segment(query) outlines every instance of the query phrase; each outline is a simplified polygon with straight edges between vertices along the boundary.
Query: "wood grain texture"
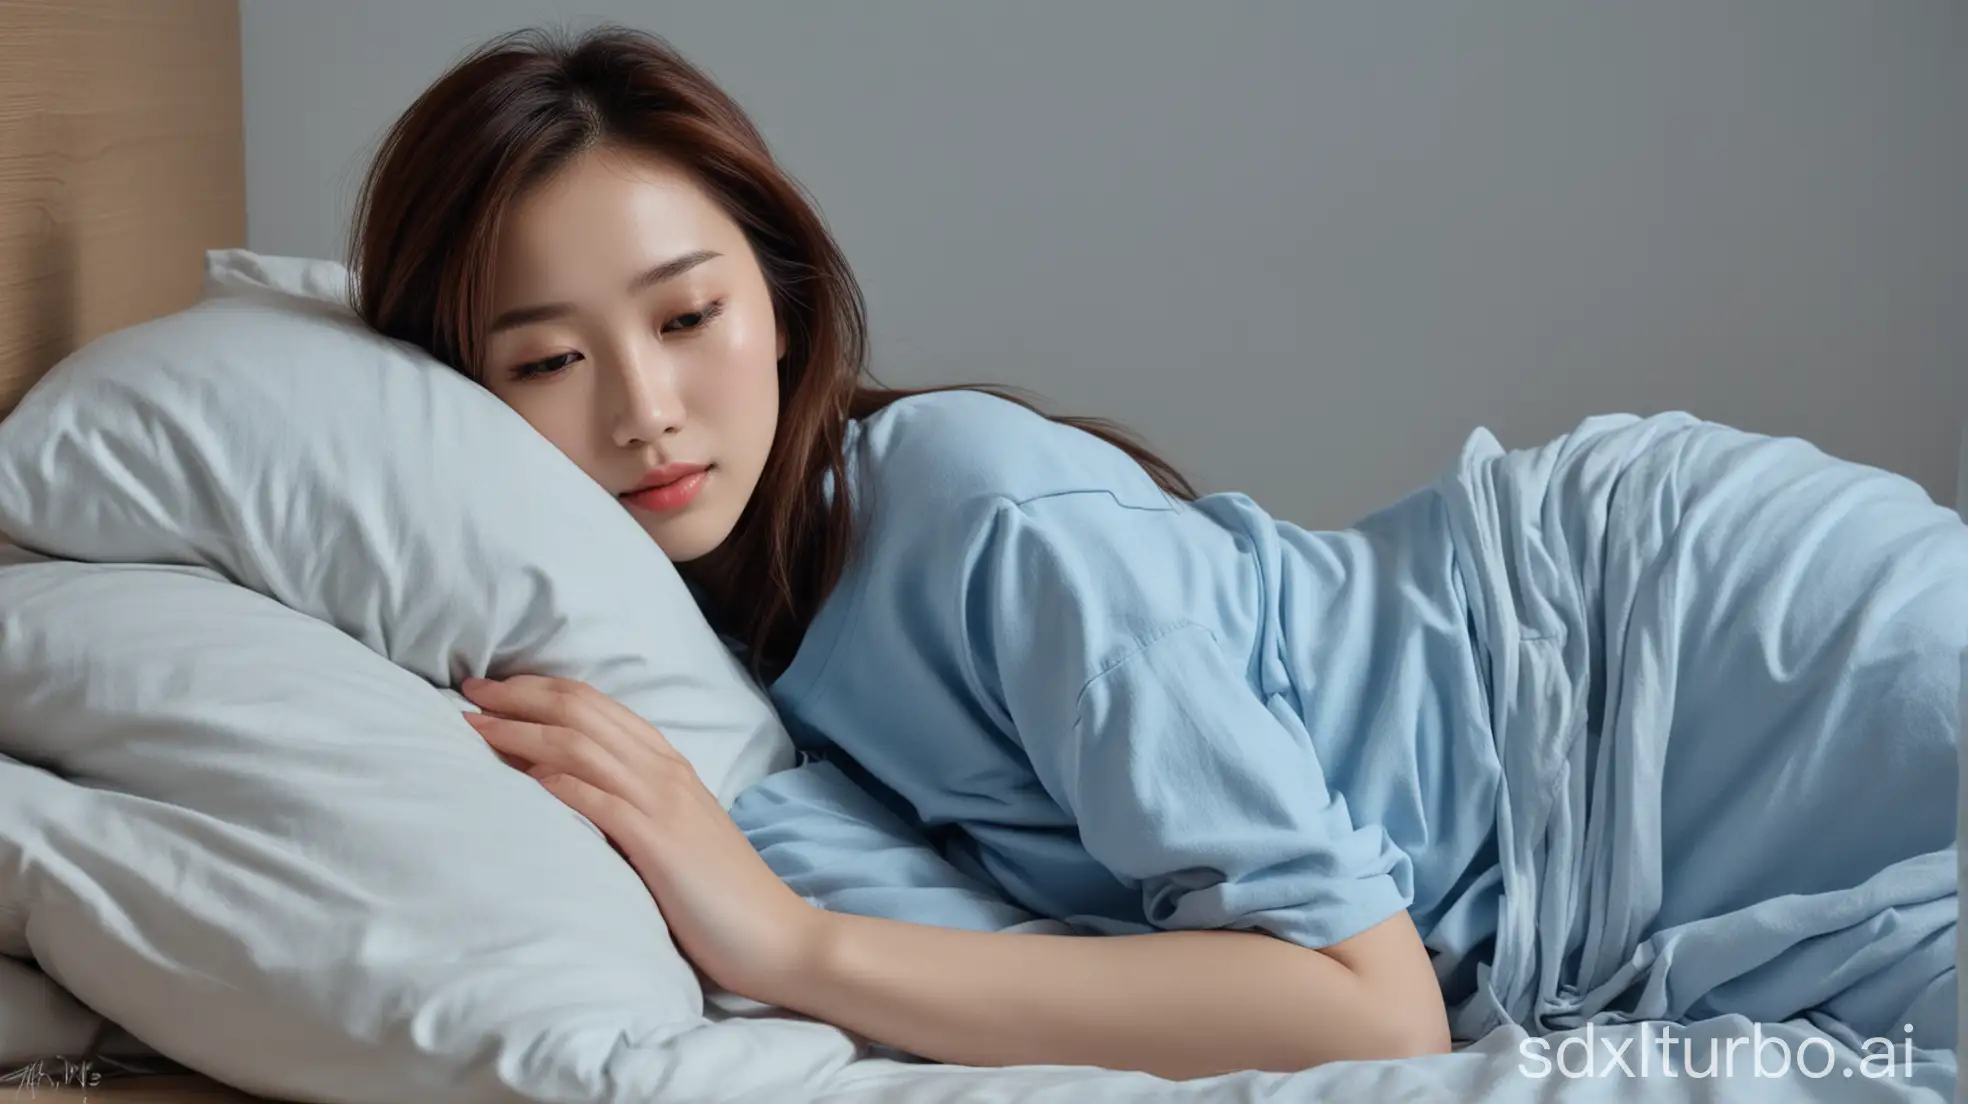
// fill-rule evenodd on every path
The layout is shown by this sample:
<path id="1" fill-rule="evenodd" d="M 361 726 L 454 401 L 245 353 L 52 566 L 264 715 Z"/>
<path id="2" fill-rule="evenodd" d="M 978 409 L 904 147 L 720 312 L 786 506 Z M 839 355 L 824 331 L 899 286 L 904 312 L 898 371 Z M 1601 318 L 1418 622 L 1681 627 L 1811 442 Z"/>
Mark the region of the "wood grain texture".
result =
<path id="1" fill-rule="evenodd" d="M 62 357 L 98 335 L 188 306 L 200 294 L 203 250 L 245 244 L 245 197 L 238 0 L 0 0 L 0 417 L 9 412 L 29 385 Z M 17 1089 L 22 1099 L 169 1104 L 244 1104 L 254 1099 L 203 1077 L 161 1076 L 109 1080 L 96 1085 L 46 1083 Z"/>
<path id="2" fill-rule="evenodd" d="M 199 296 L 203 250 L 245 245 L 245 197 L 238 0 L 0 0 L 0 417 L 10 411 L 24 389 L 64 355 L 101 334 L 187 306 Z"/>

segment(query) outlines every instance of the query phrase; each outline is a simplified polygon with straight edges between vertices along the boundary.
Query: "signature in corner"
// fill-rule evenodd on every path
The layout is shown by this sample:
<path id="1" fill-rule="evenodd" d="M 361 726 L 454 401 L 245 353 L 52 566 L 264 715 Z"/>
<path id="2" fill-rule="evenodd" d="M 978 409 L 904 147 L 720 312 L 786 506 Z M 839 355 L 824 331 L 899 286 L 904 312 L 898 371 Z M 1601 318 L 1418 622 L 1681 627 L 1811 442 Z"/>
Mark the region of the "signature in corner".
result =
<path id="1" fill-rule="evenodd" d="M 38 1059 L 0 1076 L 0 1085 L 12 1086 L 17 1097 L 24 1091 L 31 1096 L 41 1087 L 56 1088 L 68 1086 L 79 1086 L 83 1088 L 82 1099 L 86 1101 L 88 1088 L 99 1085 L 103 1076 L 88 1059 L 76 1061 L 64 1057 L 55 1059 Z"/>

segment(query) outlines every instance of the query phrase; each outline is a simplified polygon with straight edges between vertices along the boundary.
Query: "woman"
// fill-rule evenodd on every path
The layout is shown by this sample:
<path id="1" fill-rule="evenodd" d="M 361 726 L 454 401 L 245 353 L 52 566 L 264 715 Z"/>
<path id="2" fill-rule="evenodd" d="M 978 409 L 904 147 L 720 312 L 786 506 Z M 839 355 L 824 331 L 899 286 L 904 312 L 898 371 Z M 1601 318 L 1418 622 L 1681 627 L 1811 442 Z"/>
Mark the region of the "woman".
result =
<path id="1" fill-rule="evenodd" d="M 1968 645 L 1968 530 L 1903 479 L 1681 415 L 1599 418 L 1538 449 L 1506 453 L 1480 432 L 1445 478 L 1340 532 L 1305 532 L 1237 495 L 1198 496 L 1172 467 L 1105 422 L 1054 419 L 986 390 L 899 393 L 867 382 L 862 300 L 838 248 L 736 104 L 658 39 L 610 29 L 571 43 L 520 35 L 493 43 L 440 79 L 396 124 L 366 180 L 354 244 L 361 313 L 377 331 L 418 344 L 483 384 L 624 502 L 763 681 L 807 756 L 722 809 L 652 726 L 586 686 L 527 676 L 466 684 L 488 744 L 604 830 L 648 884 L 682 951 L 716 984 L 941 1062 L 1091 1064 L 1181 1076 L 1438 1052 L 1512 1019 L 1538 1031 L 1621 1019 L 1808 1015 L 1854 1039 L 1901 1029 L 1951 1045 L 1956 656 Z"/>

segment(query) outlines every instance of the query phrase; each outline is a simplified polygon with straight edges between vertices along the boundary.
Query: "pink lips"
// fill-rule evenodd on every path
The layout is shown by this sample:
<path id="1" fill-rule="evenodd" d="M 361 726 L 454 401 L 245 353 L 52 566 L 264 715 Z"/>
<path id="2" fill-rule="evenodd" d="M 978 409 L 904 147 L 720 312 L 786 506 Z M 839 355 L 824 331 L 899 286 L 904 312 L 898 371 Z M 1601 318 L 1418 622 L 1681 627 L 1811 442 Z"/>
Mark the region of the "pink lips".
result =
<path id="1" fill-rule="evenodd" d="M 623 501 L 636 508 L 651 512 L 670 512 L 688 505 L 697 496 L 710 470 L 708 465 L 677 463 L 662 466 L 647 473 L 639 482 L 636 489 L 619 496 Z"/>

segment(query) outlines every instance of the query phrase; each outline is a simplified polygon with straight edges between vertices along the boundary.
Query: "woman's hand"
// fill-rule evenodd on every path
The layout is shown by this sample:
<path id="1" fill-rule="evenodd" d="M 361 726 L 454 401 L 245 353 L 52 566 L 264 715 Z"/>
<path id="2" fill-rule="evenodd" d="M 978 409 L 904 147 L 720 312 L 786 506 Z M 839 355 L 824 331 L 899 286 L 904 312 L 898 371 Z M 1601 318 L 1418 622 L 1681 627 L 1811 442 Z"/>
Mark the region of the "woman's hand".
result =
<path id="1" fill-rule="evenodd" d="M 463 715 L 505 761 L 535 777 L 552 794 L 593 822 L 617 847 L 649 887 L 681 951 L 717 985 L 753 1000 L 782 1006 L 811 963 L 824 913 L 804 900 L 773 873 L 688 763 L 650 723 L 586 683 L 524 674 L 503 680 L 467 679 L 460 690 L 485 713 Z"/>

